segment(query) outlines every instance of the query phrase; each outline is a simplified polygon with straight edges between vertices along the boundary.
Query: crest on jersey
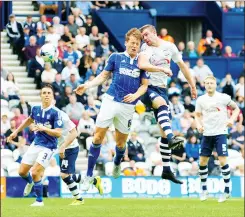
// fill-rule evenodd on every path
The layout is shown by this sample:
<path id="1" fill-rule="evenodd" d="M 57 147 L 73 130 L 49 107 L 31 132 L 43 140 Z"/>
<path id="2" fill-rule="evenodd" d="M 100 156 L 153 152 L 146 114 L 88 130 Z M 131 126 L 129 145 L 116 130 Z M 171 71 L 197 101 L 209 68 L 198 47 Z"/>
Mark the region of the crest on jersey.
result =
<path id="1" fill-rule="evenodd" d="M 47 117 L 47 119 L 50 119 L 50 114 L 48 114 Z"/>
<path id="2" fill-rule="evenodd" d="M 62 121 L 60 120 L 58 120 L 57 123 L 58 126 L 62 126 Z"/>

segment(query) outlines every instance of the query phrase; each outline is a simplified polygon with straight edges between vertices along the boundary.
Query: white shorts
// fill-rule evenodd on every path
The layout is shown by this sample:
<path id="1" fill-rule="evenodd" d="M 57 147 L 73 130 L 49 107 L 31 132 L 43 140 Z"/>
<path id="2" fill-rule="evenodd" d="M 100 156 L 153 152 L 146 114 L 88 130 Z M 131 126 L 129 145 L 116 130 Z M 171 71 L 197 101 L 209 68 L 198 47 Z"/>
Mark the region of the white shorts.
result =
<path id="1" fill-rule="evenodd" d="M 29 165 L 34 165 L 35 163 L 36 162 L 43 166 L 45 169 L 49 164 L 50 160 L 53 156 L 55 154 L 56 150 L 52 150 L 42 146 L 34 145 L 34 143 L 32 143 L 25 154 L 23 156 L 21 163 L 23 163 Z"/>
<path id="2" fill-rule="evenodd" d="M 104 97 L 103 98 L 99 114 L 98 114 L 96 122 L 96 126 L 101 128 L 105 128 L 109 127 L 113 124 L 116 129 L 120 132 L 124 134 L 128 134 L 130 130 L 132 120 L 134 112 L 135 112 L 135 105 L 127 104 L 114 101 L 113 102 L 113 97 L 112 97 L 107 94 L 106 93 Z"/>

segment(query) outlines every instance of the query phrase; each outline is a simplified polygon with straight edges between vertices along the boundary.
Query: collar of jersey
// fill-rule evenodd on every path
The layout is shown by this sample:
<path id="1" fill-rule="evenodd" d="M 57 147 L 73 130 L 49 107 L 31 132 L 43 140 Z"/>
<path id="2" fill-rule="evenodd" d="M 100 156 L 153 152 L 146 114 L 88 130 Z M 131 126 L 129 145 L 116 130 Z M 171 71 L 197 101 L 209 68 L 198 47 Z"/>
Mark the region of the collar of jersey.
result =
<path id="1" fill-rule="evenodd" d="M 50 106 L 44 109 L 42 106 L 41 104 L 41 109 L 45 112 L 52 108 L 53 107 L 52 103 Z"/>
<path id="2" fill-rule="evenodd" d="M 137 53 L 136 57 L 134 58 L 133 58 L 129 55 L 127 51 L 124 51 L 124 54 L 131 59 L 135 60 L 136 59 L 137 60 L 139 54 Z"/>

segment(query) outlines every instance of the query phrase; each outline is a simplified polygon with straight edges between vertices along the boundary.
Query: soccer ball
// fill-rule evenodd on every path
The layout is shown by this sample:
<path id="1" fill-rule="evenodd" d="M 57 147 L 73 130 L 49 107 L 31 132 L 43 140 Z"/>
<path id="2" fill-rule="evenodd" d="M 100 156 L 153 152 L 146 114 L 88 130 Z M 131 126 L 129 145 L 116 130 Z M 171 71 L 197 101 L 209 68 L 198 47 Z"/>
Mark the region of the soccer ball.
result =
<path id="1" fill-rule="evenodd" d="M 44 44 L 41 48 L 41 49 L 40 53 L 42 58 L 43 58 L 44 62 L 49 62 L 53 63 L 57 58 L 58 56 L 58 52 L 57 48 L 53 45 L 49 43 L 48 44 Z"/>

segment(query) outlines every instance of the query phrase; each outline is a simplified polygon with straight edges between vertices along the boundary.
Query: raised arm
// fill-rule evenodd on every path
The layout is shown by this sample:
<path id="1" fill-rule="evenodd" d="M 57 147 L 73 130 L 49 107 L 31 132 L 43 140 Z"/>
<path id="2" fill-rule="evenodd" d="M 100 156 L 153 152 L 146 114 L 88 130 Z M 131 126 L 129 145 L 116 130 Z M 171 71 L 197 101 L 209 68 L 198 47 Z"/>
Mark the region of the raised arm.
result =
<path id="1" fill-rule="evenodd" d="M 93 87 L 98 86 L 105 82 L 109 77 L 111 72 L 103 70 L 105 71 L 103 71 L 91 81 L 84 84 L 79 85 L 74 91 L 75 92 L 79 95 L 83 95 L 86 90 Z"/>

